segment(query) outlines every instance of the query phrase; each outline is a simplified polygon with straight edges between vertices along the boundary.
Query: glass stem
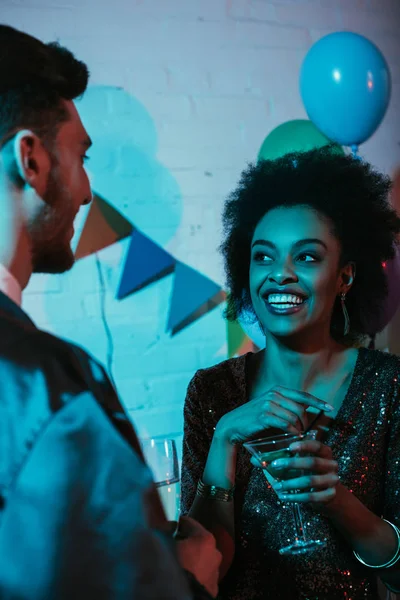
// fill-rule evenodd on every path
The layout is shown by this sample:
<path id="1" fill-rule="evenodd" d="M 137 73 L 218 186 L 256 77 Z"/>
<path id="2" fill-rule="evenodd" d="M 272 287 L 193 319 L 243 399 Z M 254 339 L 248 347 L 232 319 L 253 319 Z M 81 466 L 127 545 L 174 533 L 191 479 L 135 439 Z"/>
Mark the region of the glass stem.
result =
<path id="1" fill-rule="evenodd" d="M 306 539 L 304 533 L 302 517 L 300 507 L 298 503 L 292 503 L 292 508 L 295 526 L 296 536 L 296 541 L 300 541 L 304 542 Z"/>

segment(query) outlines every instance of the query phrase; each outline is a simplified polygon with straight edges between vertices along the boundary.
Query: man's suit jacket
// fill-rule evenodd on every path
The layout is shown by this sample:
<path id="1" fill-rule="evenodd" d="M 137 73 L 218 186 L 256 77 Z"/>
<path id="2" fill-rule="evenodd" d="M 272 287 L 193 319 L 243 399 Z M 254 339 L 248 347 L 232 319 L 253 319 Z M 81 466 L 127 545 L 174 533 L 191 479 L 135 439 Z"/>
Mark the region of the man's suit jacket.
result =
<path id="1" fill-rule="evenodd" d="M 124 599 L 173 600 L 209 597 L 201 587 L 181 570 L 176 560 L 171 539 L 160 531 L 166 522 L 149 470 L 144 463 L 136 435 L 102 367 L 82 349 L 36 328 L 27 314 L 0 292 L 0 600 Z"/>

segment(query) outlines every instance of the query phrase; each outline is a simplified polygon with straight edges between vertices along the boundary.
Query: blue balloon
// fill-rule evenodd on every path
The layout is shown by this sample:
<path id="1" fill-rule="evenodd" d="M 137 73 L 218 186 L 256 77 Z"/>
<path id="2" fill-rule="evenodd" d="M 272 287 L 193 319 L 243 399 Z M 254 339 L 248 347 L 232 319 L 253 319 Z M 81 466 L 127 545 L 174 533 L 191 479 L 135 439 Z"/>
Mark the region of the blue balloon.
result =
<path id="1" fill-rule="evenodd" d="M 378 48 L 365 37 L 351 32 L 339 32 L 327 35 L 314 44 L 305 57 L 300 74 L 300 89 L 303 102 L 308 115 L 315 125 L 329 138 L 342 145 L 355 147 L 370 138 L 380 124 L 386 112 L 390 100 L 391 84 L 390 72 L 384 57 Z"/>

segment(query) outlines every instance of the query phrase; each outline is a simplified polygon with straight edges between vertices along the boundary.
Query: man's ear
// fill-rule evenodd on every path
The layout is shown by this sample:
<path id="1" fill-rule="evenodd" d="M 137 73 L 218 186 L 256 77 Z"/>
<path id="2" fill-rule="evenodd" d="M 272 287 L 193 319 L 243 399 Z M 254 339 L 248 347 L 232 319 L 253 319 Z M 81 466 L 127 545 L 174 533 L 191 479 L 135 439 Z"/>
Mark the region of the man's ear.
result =
<path id="1" fill-rule="evenodd" d="M 38 194 L 42 195 L 46 188 L 49 173 L 51 166 L 51 162 L 49 154 L 39 137 L 30 130 L 21 130 L 15 136 L 12 143 L 13 159 L 14 164 L 17 170 L 18 176 L 24 183 L 35 189 Z"/>
<path id="2" fill-rule="evenodd" d="M 342 268 L 341 273 L 341 280 L 342 280 L 340 292 L 346 293 L 347 294 L 351 288 L 354 282 L 356 274 L 356 264 L 353 262 L 349 262 Z"/>

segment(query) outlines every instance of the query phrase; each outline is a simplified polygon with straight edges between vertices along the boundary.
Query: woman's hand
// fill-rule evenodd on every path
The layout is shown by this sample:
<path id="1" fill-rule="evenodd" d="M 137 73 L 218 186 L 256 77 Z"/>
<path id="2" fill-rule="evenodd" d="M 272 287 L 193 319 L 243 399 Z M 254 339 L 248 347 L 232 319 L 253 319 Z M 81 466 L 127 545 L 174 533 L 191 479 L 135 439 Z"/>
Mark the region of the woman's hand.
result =
<path id="1" fill-rule="evenodd" d="M 254 399 L 226 414 L 220 420 L 216 429 L 216 435 L 225 439 L 234 444 L 243 442 L 266 430 L 273 428 L 298 435 L 307 427 L 307 421 L 306 408 L 311 407 L 325 411 L 334 410 L 331 406 L 307 393 L 278 386 L 274 386 L 265 394 Z"/>
<path id="2" fill-rule="evenodd" d="M 299 455 L 292 458 L 278 459 L 272 463 L 275 472 L 281 473 L 279 480 L 273 483 L 273 487 L 281 500 L 313 504 L 315 508 L 322 508 L 332 501 L 336 494 L 336 489 L 339 482 L 338 471 L 338 463 L 333 459 L 330 447 L 318 441 L 312 440 L 306 440 L 290 444 L 290 450 Z M 293 475 L 298 471 L 298 477 Z M 285 479 L 288 475 L 291 479 Z"/>

